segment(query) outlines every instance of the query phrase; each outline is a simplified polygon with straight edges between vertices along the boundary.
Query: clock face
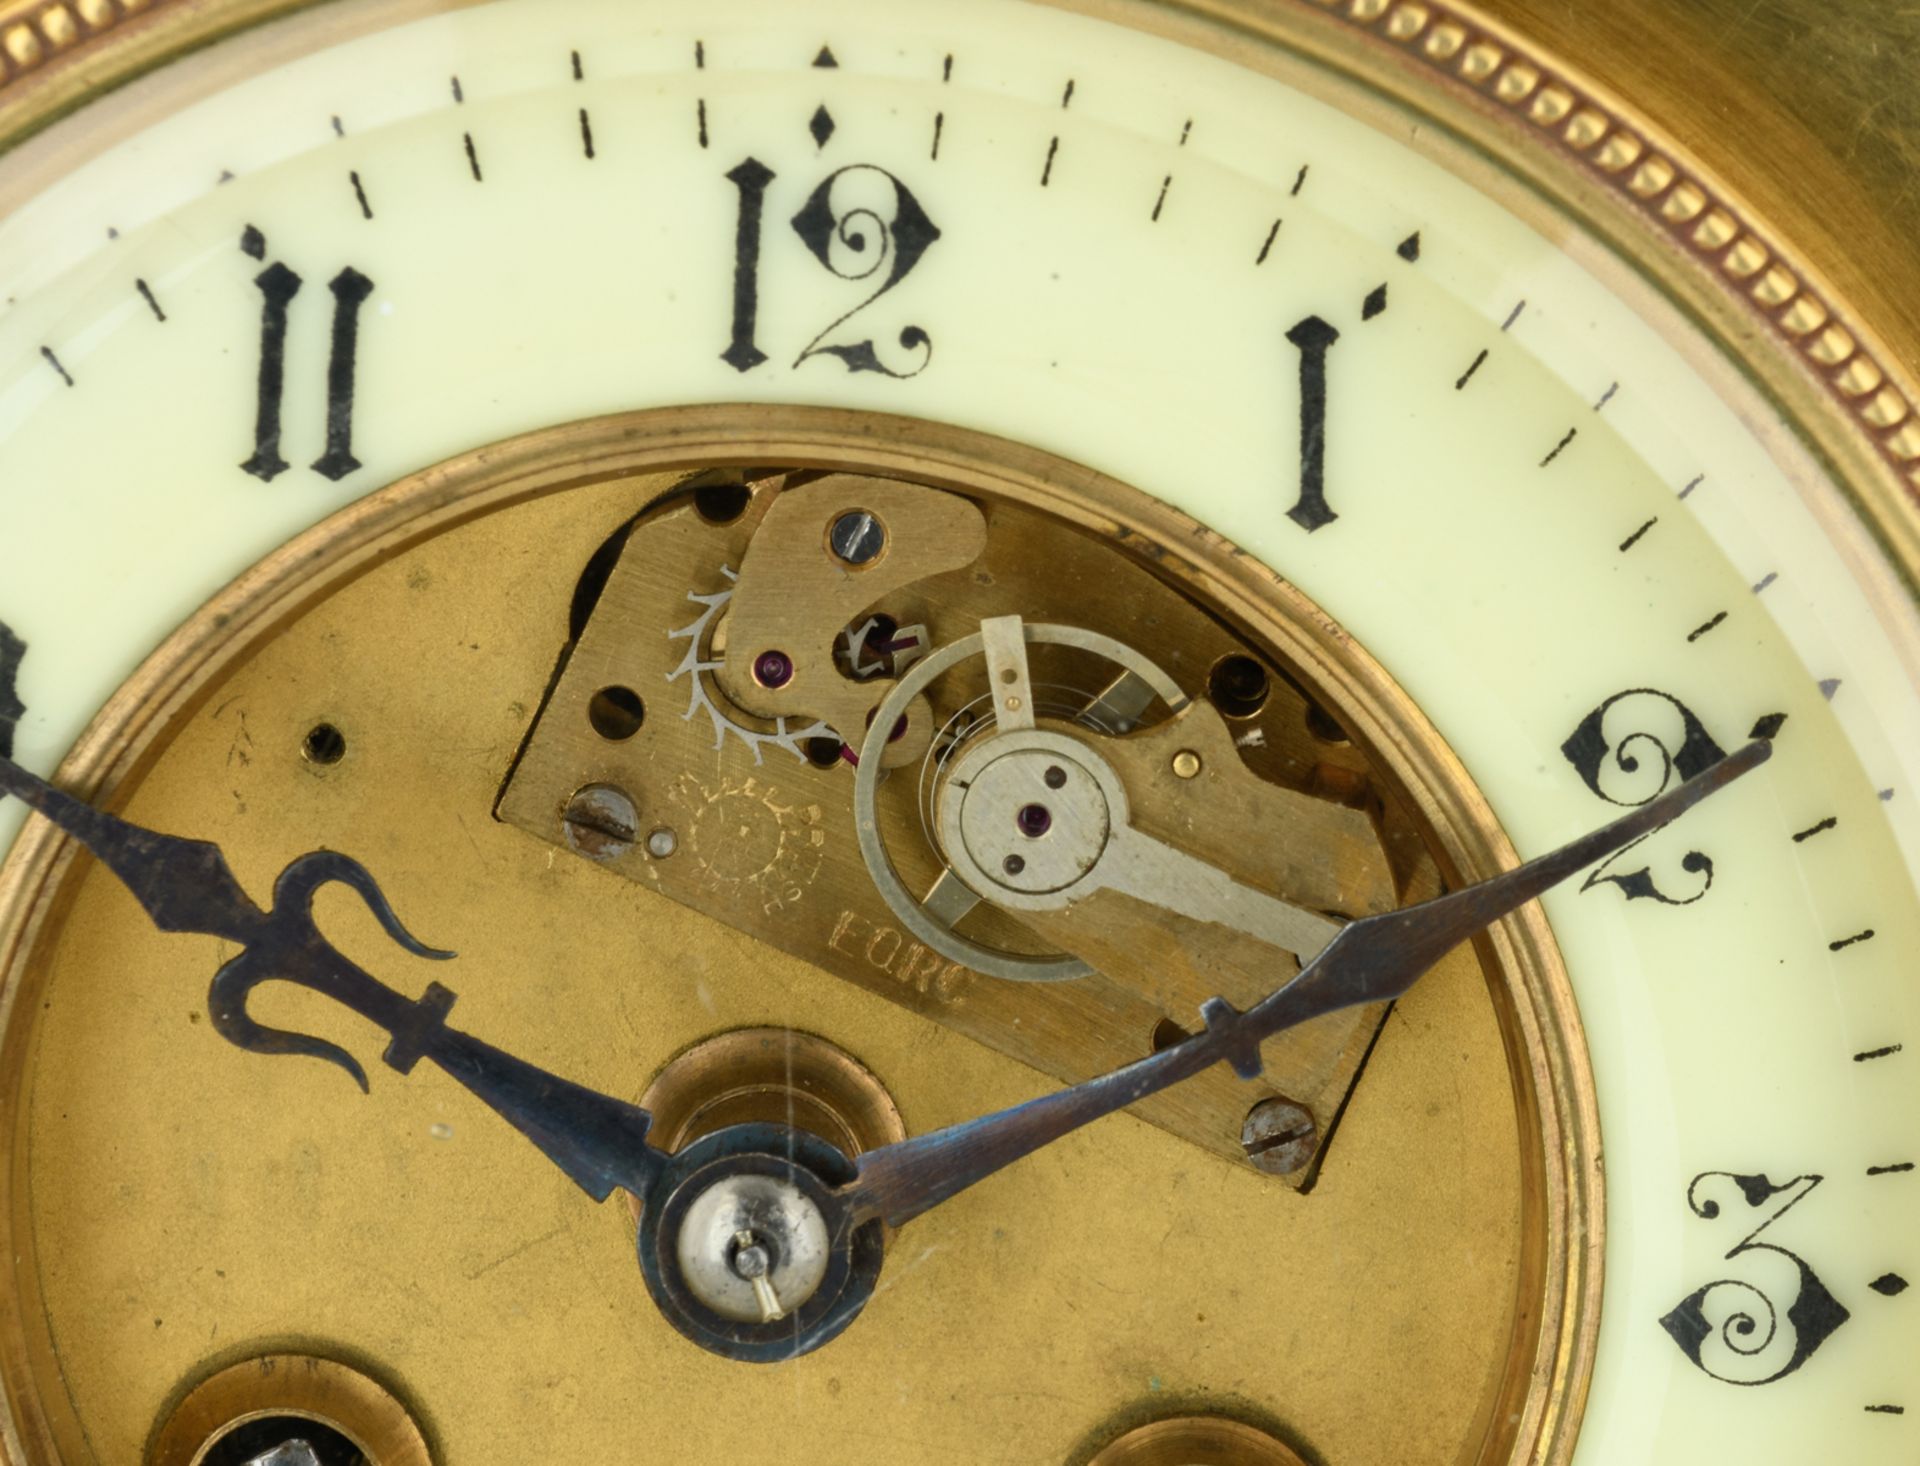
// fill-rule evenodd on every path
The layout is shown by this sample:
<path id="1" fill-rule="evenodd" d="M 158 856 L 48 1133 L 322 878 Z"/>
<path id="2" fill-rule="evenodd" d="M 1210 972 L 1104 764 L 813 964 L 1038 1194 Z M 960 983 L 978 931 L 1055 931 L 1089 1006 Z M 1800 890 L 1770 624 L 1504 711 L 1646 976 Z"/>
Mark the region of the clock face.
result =
<path id="1" fill-rule="evenodd" d="M 1916 693 L 1912 604 L 1833 480 L 1728 356 L 1624 264 L 1489 164 L 1278 43 L 1229 47 L 1160 7 L 1082 14 L 1038 4 L 498 2 L 461 8 L 326 6 L 209 46 L 56 123 L 0 160 L 0 750 L 151 827 L 218 842 L 258 900 L 294 857 L 328 848 L 364 863 L 410 930 L 460 959 L 431 969 L 337 889 L 315 907 L 330 942 L 410 1002 L 438 978 L 487 1042 L 654 1115 L 653 1143 L 692 1156 L 732 1121 L 791 1125 L 844 1158 L 1040 1095 L 1189 1040 L 1211 995 L 1249 1008 L 1349 920 L 1418 901 L 1552 849 L 1768 738 L 1768 766 L 1557 889 L 1406 994 L 1274 1038 L 1251 1085 L 1221 1064 L 896 1226 L 873 1222 L 864 1307 L 809 1336 L 757 1333 L 833 1280 L 792 1197 L 598 1205 L 437 1068 L 372 1065 L 384 1038 L 320 994 L 269 983 L 254 1017 L 357 1055 L 371 1095 L 313 1059 L 246 1052 L 211 980 L 234 944 L 158 933 L 110 877 L 1 804 L 10 1136 L 6 1450 L 20 1460 L 258 1462 L 304 1428 L 313 1460 L 571 1460 L 651 1441 L 674 1459 L 1141 1461 L 1907 1459 L 1914 1256 Z"/>

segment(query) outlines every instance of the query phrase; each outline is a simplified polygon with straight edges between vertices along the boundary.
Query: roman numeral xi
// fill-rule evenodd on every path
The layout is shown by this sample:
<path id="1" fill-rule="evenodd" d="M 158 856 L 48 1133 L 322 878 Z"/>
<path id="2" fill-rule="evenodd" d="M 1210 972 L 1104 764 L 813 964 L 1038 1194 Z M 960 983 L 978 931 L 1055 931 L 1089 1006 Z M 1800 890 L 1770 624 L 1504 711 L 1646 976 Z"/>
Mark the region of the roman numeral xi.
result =
<path id="1" fill-rule="evenodd" d="M 254 281 L 262 296 L 259 363 L 253 452 L 239 467 L 263 481 L 270 481 L 290 466 L 281 453 L 283 403 L 290 304 L 301 289 L 303 279 L 283 262 L 275 261 L 257 274 Z M 362 466 L 351 448 L 359 313 L 373 289 L 373 281 L 349 265 L 328 282 L 334 303 L 326 378 L 325 451 L 309 466 L 330 480 L 338 481 Z M 243 237 L 242 248 L 257 259 L 265 255 L 265 239 L 251 226 Z"/>

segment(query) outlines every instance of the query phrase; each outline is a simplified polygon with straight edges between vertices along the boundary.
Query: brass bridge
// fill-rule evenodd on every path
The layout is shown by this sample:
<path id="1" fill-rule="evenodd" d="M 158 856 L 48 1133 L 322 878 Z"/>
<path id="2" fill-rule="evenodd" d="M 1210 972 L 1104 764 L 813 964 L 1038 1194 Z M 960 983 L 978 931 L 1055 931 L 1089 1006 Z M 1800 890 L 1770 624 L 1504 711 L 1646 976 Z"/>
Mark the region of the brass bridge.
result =
<path id="1" fill-rule="evenodd" d="M 1108 629 L 1151 664 L 1179 670 L 1180 717 L 1134 677 L 1073 648 L 1035 648 L 1034 697 L 1043 720 L 1105 733 L 1098 745 L 1126 780 L 1138 824 L 1277 897 L 1347 919 L 1436 895 L 1441 883 L 1412 830 L 1371 786 L 1364 756 L 1270 662 L 1191 599 L 1106 543 L 1023 507 L 851 474 L 698 480 L 626 530 L 502 792 L 496 813 L 522 829 L 1072 1084 L 1168 1046 L 1201 1028 L 1200 1002 L 1216 993 L 1245 1004 L 1271 990 L 1288 957 L 1248 937 L 1102 891 L 1078 922 L 979 906 L 965 918 L 969 936 L 1014 954 L 1072 951 L 1093 974 L 1067 982 L 1007 982 L 918 938 L 878 895 L 854 835 L 853 763 L 873 711 L 918 658 L 1003 614 Z M 1265 1078 L 1247 1086 L 1222 1067 L 1141 1103 L 1134 1113 L 1211 1151 L 1307 1186 L 1385 1010 L 1378 1004 L 1316 1020 L 1269 1042 Z M 884 753 L 879 811 L 907 886 L 925 893 L 944 867 L 925 832 L 928 791 L 979 714 L 946 678 L 911 701 Z M 1274 1099 L 1307 1127 L 1307 1143 L 1276 1155 L 1252 1120 Z"/>

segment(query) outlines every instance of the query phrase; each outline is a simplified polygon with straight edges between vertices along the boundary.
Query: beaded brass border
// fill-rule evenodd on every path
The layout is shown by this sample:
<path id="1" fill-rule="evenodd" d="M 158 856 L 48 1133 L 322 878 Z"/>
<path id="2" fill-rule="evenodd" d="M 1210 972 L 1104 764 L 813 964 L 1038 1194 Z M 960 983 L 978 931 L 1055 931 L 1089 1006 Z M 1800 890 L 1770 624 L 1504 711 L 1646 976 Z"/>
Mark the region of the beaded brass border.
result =
<path id="1" fill-rule="evenodd" d="M 18 0 L 0 7 L 0 86 L 5 86 L 73 52 L 75 48 L 102 35 L 132 17 L 170 5 L 166 0 L 37 0 Z"/>
<path id="2" fill-rule="evenodd" d="M 1504 107 L 1577 160 L 1616 197 L 1659 227 L 1697 260 L 1718 269 L 1723 287 L 1765 321 L 1823 383 L 1920 502 L 1920 423 L 1911 406 L 1920 391 L 1881 344 L 1864 341 L 1860 325 L 1840 320 L 1846 313 L 1832 288 L 1753 220 L 1728 186 L 1644 120 L 1626 120 L 1627 109 L 1584 78 L 1462 7 L 1415 0 L 1293 0 L 1332 12 L 1354 29 L 1392 44 L 1437 73 Z"/>
<path id="3" fill-rule="evenodd" d="M 8 6 L 9 14 L 0 14 L 0 86 L 10 82 L 85 39 L 118 24 L 128 16 L 150 8 L 157 0 L 73 0 L 69 3 L 31 3 Z"/>

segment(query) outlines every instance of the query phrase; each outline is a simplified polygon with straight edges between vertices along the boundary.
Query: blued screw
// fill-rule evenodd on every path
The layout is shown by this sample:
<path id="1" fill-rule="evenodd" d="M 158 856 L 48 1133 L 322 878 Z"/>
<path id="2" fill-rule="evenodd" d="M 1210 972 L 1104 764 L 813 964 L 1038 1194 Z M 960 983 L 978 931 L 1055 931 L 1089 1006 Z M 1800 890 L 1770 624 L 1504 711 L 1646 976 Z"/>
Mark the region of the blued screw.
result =
<path id="1" fill-rule="evenodd" d="M 886 530 L 877 517 L 866 510 L 850 510 L 837 517 L 829 529 L 829 546 L 836 557 L 846 564 L 858 566 L 869 564 L 877 558 L 885 547 Z"/>
<path id="2" fill-rule="evenodd" d="M 1317 1128 L 1310 1112 L 1295 1102 L 1277 1096 L 1257 1102 L 1249 1112 L 1243 1125 L 1242 1143 L 1249 1160 L 1256 1168 L 1268 1174 L 1285 1175 L 1299 1171 L 1312 1159 L 1318 1144 Z"/>

